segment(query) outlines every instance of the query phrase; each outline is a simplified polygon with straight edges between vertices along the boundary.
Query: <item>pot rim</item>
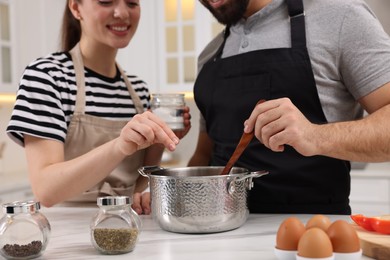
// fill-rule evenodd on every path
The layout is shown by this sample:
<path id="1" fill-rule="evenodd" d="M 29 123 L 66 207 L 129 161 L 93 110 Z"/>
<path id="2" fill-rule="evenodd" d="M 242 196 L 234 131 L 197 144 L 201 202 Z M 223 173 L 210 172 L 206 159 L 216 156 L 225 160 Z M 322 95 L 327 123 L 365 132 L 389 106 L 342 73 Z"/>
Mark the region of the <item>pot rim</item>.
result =
<path id="1" fill-rule="evenodd" d="M 219 174 L 211 175 L 205 175 L 183 176 L 174 176 L 163 174 L 161 173 L 178 172 L 182 171 L 186 172 L 190 170 L 197 170 L 201 169 L 208 170 L 215 170 L 220 169 L 222 173 L 223 166 L 198 166 L 180 167 L 166 168 L 155 166 L 149 167 L 144 167 L 139 170 L 142 175 L 146 177 L 162 178 L 177 179 L 190 179 L 203 178 L 201 179 L 229 178 L 233 177 L 235 178 L 247 175 L 251 173 L 247 168 L 241 167 L 233 167 L 229 175 L 223 175 Z M 238 171 L 240 172 L 233 172 Z"/>

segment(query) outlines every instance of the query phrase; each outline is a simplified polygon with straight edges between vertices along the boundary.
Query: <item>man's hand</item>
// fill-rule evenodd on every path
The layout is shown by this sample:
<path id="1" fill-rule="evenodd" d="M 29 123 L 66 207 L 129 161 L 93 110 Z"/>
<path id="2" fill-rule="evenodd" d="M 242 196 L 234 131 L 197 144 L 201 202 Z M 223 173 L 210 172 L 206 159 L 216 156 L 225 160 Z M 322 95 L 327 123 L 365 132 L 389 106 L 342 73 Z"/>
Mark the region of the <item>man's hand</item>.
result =
<path id="1" fill-rule="evenodd" d="M 244 122 L 245 127 L 244 130 L 247 134 L 253 131 L 257 139 L 267 147 L 273 151 L 278 152 L 284 151 L 284 146 L 289 145 L 295 148 L 300 153 L 305 156 L 317 155 L 318 151 L 316 134 L 316 126 L 307 120 L 306 118 L 292 102 L 287 98 L 281 98 L 279 99 L 271 100 L 257 105 L 250 115 L 249 119 Z"/>

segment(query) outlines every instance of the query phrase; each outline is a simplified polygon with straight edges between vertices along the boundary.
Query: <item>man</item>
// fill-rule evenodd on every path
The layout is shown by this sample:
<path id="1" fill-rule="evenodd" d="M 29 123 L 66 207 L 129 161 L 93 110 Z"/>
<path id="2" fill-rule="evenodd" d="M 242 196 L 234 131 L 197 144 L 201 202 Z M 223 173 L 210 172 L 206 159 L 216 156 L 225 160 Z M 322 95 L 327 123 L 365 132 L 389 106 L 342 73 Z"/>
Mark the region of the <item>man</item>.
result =
<path id="1" fill-rule="evenodd" d="M 256 136 L 235 165 L 252 170 L 268 170 L 270 174 L 255 180 L 255 187 L 249 192 L 248 205 L 252 213 L 303 213 L 350 214 L 349 198 L 350 188 L 350 161 L 381 162 L 390 160 L 390 72 L 390 38 L 383 30 L 379 22 L 363 0 L 200 0 L 219 22 L 226 25 L 225 32 L 217 36 L 199 56 L 199 74 L 194 87 L 195 100 L 203 118 L 196 150 L 188 165 L 225 165 L 232 154 L 243 132 L 254 132 Z M 255 106 L 261 98 L 267 101 Z M 369 113 L 363 119 L 363 109 Z"/>

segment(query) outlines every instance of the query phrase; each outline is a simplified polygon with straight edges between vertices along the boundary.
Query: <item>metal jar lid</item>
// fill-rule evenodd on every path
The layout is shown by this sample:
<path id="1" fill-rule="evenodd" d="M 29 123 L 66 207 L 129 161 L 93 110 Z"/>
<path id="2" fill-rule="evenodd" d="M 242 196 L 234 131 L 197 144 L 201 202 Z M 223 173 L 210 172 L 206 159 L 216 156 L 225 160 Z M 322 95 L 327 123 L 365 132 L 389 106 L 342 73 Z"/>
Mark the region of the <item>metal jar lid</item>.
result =
<path id="1" fill-rule="evenodd" d="M 100 206 L 111 206 L 119 205 L 117 206 L 123 205 L 127 205 L 131 203 L 131 201 L 130 197 L 126 196 L 108 196 L 104 197 L 99 197 L 97 200 L 97 205 Z"/>
<path id="2" fill-rule="evenodd" d="M 38 211 L 41 207 L 40 208 L 40 203 L 35 201 L 16 201 L 14 202 L 3 204 L 3 211 L 7 214 L 26 213 L 34 213 Z"/>

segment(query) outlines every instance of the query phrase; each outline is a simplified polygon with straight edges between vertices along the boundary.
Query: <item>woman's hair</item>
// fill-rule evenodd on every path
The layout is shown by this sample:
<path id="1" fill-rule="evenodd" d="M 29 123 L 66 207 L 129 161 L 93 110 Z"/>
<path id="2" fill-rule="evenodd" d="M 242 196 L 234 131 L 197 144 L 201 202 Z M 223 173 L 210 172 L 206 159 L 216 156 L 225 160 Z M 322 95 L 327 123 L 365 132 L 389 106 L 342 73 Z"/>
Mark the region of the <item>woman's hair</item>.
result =
<path id="1" fill-rule="evenodd" d="M 69 0 L 66 3 L 66 4 L 63 16 L 62 26 L 61 33 L 61 47 L 62 51 L 69 51 L 80 41 L 81 33 L 81 28 L 79 20 L 76 19 L 73 15 L 68 6 Z M 76 0 L 77 2 L 81 2 L 81 0 Z"/>

